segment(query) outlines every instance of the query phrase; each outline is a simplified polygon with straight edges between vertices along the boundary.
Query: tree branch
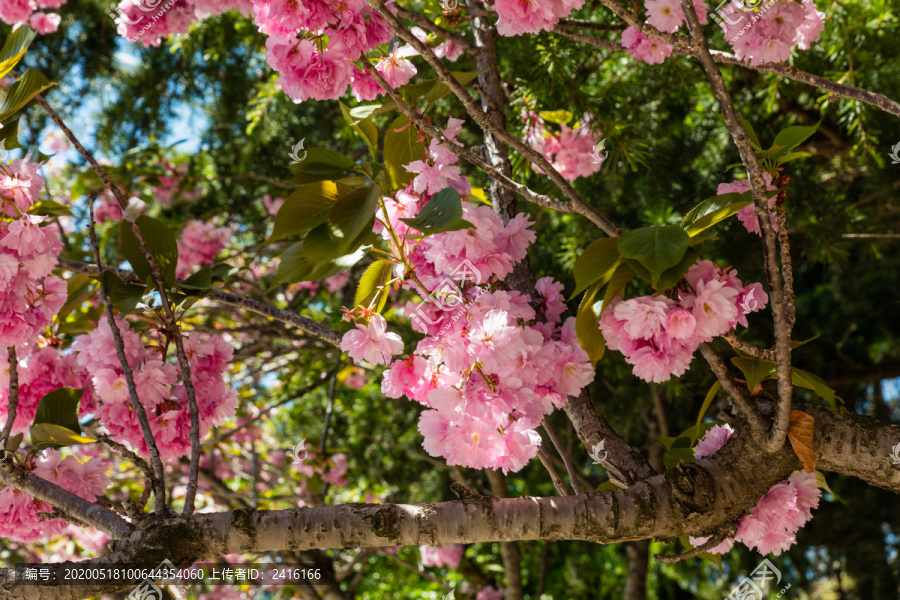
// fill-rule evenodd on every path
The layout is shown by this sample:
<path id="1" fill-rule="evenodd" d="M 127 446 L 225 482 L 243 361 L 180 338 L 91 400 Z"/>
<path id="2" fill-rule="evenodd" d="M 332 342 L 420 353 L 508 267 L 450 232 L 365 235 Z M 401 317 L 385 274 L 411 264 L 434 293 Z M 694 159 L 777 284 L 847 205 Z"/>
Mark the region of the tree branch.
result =
<path id="1" fill-rule="evenodd" d="M 7 352 L 9 379 L 8 398 L 7 419 L 0 436 L 0 451 L 5 451 L 5 445 L 10 435 L 15 420 L 17 416 L 18 398 L 18 361 L 16 347 L 8 347 Z"/>
<path id="2" fill-rule="evenodd" d="M 787 317 L 786 300 L 778 267 L 778 255 L 776 235 L 770 219 L 767 188 L 762 171 L 748 138 L 741 124 L 721 74 L 714 62 L 705 41 L 698 17 L 690 0 L 680 0 L 687 20 L 693 47 L 698 53 L 699 59 L 721 108 L 725 122 L 738 149 L 742 162 L 748 171 L 756 213 L 762 233 L 766 271 L 770 296 L 770 304 L 774 320 L 777 385 L 779 400 L 774 424 L 769 434 L 766 446 L 770 451 L 777 451 L 784 445 L 790 418 L 792 394 L 791 349 L 790 331 Z"/>

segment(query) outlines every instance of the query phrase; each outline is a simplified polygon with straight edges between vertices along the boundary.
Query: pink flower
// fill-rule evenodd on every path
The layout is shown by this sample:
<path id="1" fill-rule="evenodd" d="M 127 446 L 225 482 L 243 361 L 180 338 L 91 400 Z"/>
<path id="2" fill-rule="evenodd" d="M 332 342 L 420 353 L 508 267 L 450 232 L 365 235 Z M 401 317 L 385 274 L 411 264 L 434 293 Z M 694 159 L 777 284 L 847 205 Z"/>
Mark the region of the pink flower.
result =
<path id="1" fill-rule="evenodd" d="M 354 67 L 350 83 L 351 92 L 354 98 L 360 102 L 373 100 L 384 93 L 379 83 L 372 74 L 367 71 Z"/>
<path id="2" fill-rule="evenodd" d="M 417 71 L 415 66 L 406 58 L 417 55 L 417 53 L 413 47 L 409 45 L 400 46 L 399 43 L 395 43 L 388 57 L 383 58 L 374 66 L 385 80 L 387 84 L 394 88 L 401 87 L 410 81 Z"/>
<path id="3" fill-rule="evenodd" d="M 777 556 L 792 546 L 796 541 L 796 531 L 812 518 L 811 509 L 818 507 L 821 491 L 816 486 L 816 477 L 815 473 L 797 472 L 786 480 L 775 485 L 757 503 L 750 511 L 739 520 L 737 534 L 734 538 L 764 555 L 771 553 Z"/>
<path id="4" fill-rule="evenodd" d="M 694 455 L 696 459 L 704 458 L 715 453 L 725 445 L 733 433 L 733 429 L 730 425 L 726 424 L 722 426 L 718 425 L 714 425 L 695 446 L 694 451 Z"/>
<path id="5" fill-rule="evenodd" d="M 374 314 L 367 325 L 356 324 L 356 329 L 344 334 L 341 343 L 341 350 L 347 353 L 352 358 L 356 360 L 365 360 L 373 364 L 388 364 L 390 357 L 403 352 L 403 342 L 397 333 L 386 333 L 386 323 L 382 315 Z"/>
<path id="6" fill-rule="evenodd" d="M 673 49 L 671 45 L 664 43 L 644 34 L 632 27 L 628 27 L 623 31 L 622 38 L 622 45 L 634 59 L 645 62 L 649 64 L 660 64 L 672 53 Z"/>
<path id="7" fill-rule="evenodd" d="M 664 327 L 666 333 L 674 339 L 683 340 L 689 339 L 696 333 L 696 320 L 689 310 L 679 307 L 669 310 Z"/>
<path id="8" fill-rule="evenodd" d="M 269 215 L 273 216 L 277 215 L 278 212 L 284 202 L 284 198 L 277 198 L 273 199 L 267 194 L 262 197 L 265 208 Z"/>
<path id="9" fill-rule="evenodd" d="M 28 19 L 30 14 L 38 7 L 34 0 L 3 0 L 0 4 L 0 20 L 8 24 L 13 25 L 24 22 Z"/>
<path id="10" fill-rule="evenodd" d="M 749 205 L 740 210 L 737 214 L 738 218 L 747 230 L 760 236 L 762 235 L 759 223 L 755 210 L 755 204 L 751 201 Z M 748 191 L 752 188 L 749 180 L 736 180 L 728 184 L 719 184 L 717 190 L 717 194 L 736 193 L 740 194 Z M 773 209 L 777 198 L 774 196 L 768 200 L 768 206 L 771 212 L 770 217 L 773 229 L 778 231 L 777 216 Z M 766 183 L 767 191 L 773 191 L 778 189 L 772 183 L 772 177 L 767 171 L 762 174 Z"/>
<path id="11" fill-rule="evenodd" d="M 52 13 L 50 14 L 46 14 L 42 12 L 36 12 L 29 17 L 29 24 L 32 29 L 36 30 L 39 34 L 43 35 L 56 32 L 61 21 L 60 15 Z"/>
<path id="12" fill-rule="evenodd" d="M 562 283 L 556 282 L 553 278 L 548 276 L 538 280 L 535 285 L 535 289 L 542 300 L 541 305 L 541 309 L 547 320 L 559 323 L 560 319 L 560 315 L 564 312 L 566 308 L 562 294 L 564 287 Z"/>
<path id="13" fill-rule="evenodd" d="M 475 600 L 502 600 L 505 596 L 505 588 L 496 589 L 492 587 L 483 587 L 477 594 Z"/>
<path id="14" fill-rule="evenodd" d="M 645 4 L 648 16 L 647 22 L 661 31 L 672 33 L 677 32 L 681 24 L 686 23 L 686 18 L 679 0 L 647 0 Z M 706 23 L 707 11 L 706 6 L 702 0 L 694 0 L 694 8 L 701 23 Z"/>
<path id="15" fill-rule="evenodd" d="M 272 35 L 266 42 L 266 59 L 268 64 L 281 75 L 275 80 L 296 104 L 311 98 L 317 100 L 336 99 L 344 95 L 350 82 L 353 69 L 346 56 L 335 50 L 320 51 L 314 40 L 306 39 L 299 41 Z"/>
<path id="16" fill-rule="evenodd" d="M 193 219 L 188 221 L 181 233 L 181 238 L 178 242 L 178 264 L 176 272 L 177 277 L 182 278 L 188 277 L 195 266 L 212 264 L 217 254 L 228 244 L 233 234 L 232 230 L 227 227 L 217 227 L 212 224 Z"/>
<path id="17" fill-rule="evenodd" d="M 423 567 L 442 567 L 446 566 L 454 569 L 458 567 L 464 553 L 464 546 L 457 544 L 452 544 L 438 547 L 430 546 L 420 546 L 420 550 Z"/>

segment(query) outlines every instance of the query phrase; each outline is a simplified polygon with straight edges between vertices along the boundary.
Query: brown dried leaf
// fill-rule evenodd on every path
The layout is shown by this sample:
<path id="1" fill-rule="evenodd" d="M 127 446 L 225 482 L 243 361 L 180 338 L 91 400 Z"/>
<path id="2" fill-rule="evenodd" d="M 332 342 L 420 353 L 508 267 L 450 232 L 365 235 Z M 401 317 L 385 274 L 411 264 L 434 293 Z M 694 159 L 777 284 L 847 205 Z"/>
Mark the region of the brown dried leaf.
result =
<path id="1" fill-rule="evenodd" d="M 803 464 L 805 471 L 810 472 L 814 472 L 818 456 L 813 449 L 814 441 L 813 437 L 814 427 L 814 418 L 810 415 L 800 411 L 792 410 L 788 432 L 788 437 L 795 453 Z"/>

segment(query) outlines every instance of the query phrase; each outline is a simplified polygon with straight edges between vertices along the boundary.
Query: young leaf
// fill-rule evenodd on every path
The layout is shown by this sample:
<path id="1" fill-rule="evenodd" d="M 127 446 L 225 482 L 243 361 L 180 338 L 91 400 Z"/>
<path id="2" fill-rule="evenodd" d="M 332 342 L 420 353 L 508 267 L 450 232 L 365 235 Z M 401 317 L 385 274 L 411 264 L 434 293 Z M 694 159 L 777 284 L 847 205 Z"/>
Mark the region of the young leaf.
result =
<path id="1" fill-rule="evenodd" d="M 377 146 L 378 144 L 378 130 L 367 116 L 361 116 L 353 112 L 360 108 L 373 108 L 371 107 L 361 107 L 351 110 L 339 100 L 339 105 L 344 119 L 367 145 L 373 160 L 377 162 L 378 158 Z"/>
<path id="2" fill-rule="evenodd" d="M 345 271 L 361 260 L 371 248 L 371 245 L 362 245 L 352 252 L 323 263 L 314 263 L 304 256 L 302 248 L 302 241 L 291 246 L 282 253 L 277 274 L 273 285 L 284 283 L 293 283 L 301 281 L 317 281 Z"/>
<path id="3" fill-rule="evenodd" d="M 603 300 L 603 304 L 601 314 L 609 307 L 616 296 L 620 295 L 627 284 L 633 279 L 636 274 L 629 264 L 623 262 L 618 265 L 610 278 Z"/>
<path id="4" fill-rule="evenodd" d="M 21 78 L 10 86 L 8 90 L 2 106 L 0 106 L 0 122 L 5 121 L 23 107 L 31 100 L 35 97 L 56 84 L 51 82 L 42 74 L 34 69 L 29 68 Z"/>
<path id="5" fill-rule="evenodd" d="M 689 235 L 693 237 L 712 226 L 733 215 L 752 203 L 752 191 L 748 191 L 740 194 L 736 193 L 728 193 L 711 197 L 705 200 L 693 208 L 685 217 L 682 222 L 682 226 Z"/>
<path id="6" fill-rule="evenodd" d="M 352 244 L 364 231 L 371 231 L 374 223 L 374 215 L 381 192 L 379 185 L 372 188 L 359 188 L 342 197 L 331 209 L 326 220 L 307 235 L 303 242 L 303 251 L 307 259 L 315 263 L 323 263 L 349 253 L 357 247 Z"/>
<path id="7" fill-rule="evenodd" d="M 132 312 L 142 300 L 146 293 L 146 287 L 133 284 L 125 284 L 117 274 L 111 271 L 104 271 L 97 279 L 103 283 L 106 289 L 109 298 L 111 302 L 118 310 L 124 314 Z"/>
<path id="8" fill-rule="evenodd" d="M 160 272 L 166 286 L 171 287 L 175 281 L 175 275 L 178 259 L 178 250 L 176 238 L 173 232 L 162 222 L 146 215 L 141 215 L 137 220 L 138 228 L 151 254 L 158 264 Z M 153 284 L 152 270 L 129 223 L 124 220 L 120 224 L 120 241 L 123 253 L 135 272 L 141 279 L 149 284 Z"/>
<path id="9" fill-rule="evenodd" d="M 771 376 L 775 373 L 775 363 L 772 361 L 763 360 L 750 357 L 732 357 L 731 362 L 740 369 L 744 375 L 751 393 L 756 388 L 757 384 Z"/>
<path id="10" fill-rule="evenodd" d="M 421 210 L 416 217 L 401 219 L 404 223 L 426 235 L 469 228 L 474 228 L 474 225 L 462 219 L 463 212 L 459 194 L 454 188 L 446 188 L 435 194 Z"/>
<path id="11" fill-rule="evenodd" d="M 811 390 L 828 402 L 833 411 L 837 410 L 837 405 L 836 401 L 841 399 L 836 394 L 835 390 L 831 388 L 818 376 L 810 372 L 796 368 L 792 368 L 792 381 L 793 385 Z"/>
<path id="12" fill-rule="evenodd" d="M 650 284 L 657 285 L 662 272 L 680 262 L 691 242 L 690 236 L 680 227 L 672 225 L 657 227 L 648 227 L 632 230 L 625 233 L 619 238 L 618 247 L 619 251 L 623 256 L 637 261 L 650 272 Z"/>
<path id="13" fill-rule="evenodd" d="M 413 174 L 407 171 L 404 166 L 414 161 L 422 159 L 425 151 L 425 144 L 419 140 L 418 130 L 412 126 L 406 116 L 401 115 L 390 124 L 385 135 L 384 146 L 384 153 L 385 165 L 392 185 L 396 188 L 400 188 L 408 184 L 413 179 Z"/>
<path id="14" fill-rule="evenodd" d="M 576 260 L 574 268 L 575 282 L 575 290 L 569 299 L 573 298 L 578 294 L 592 284 L 617 265 L 621 258 L 618 248 L 618 238 L 602 238 L 592 242 Z"/>
<path id="15" fill-rule="evenodd" d="M 0 79 L 4 78 L 20 61 L 37 34 L 35 31 L 26 26 L 21 26 L 12 33 L 6 40 L 0 53 Z"/>
<path id="16" fill-rule="evenodd" d="M 817 131 L 821 121 L 812 126 L 794 126 L 788 127 L 778 133 L 774 141 L 774 146 L 782 146 L 782 152 L 786 152 L 794 148 L 802 143 Z"/>
<path id="17" fill-rule="evenodd" d="M 70 429 L 49 423 L 36 423 L 30 427 L 31 441 L 34 446 L 51 447 L 60 447 L 78 444 L 94 443 L 96 440 L 85 437 Z"/>
<path id="18" fill-rule="evenodd" d="M 759 140 L 757 135 L 753 129 L 750 123 L 741 117 L 739 117 L 739 121 L 746 133 L 753 149 L 756 150 L 761 150 L 762 148 Z"/>
<path id="19" fill-rule="evenodd" d="M 381 294 L 381 299 L 386 299 L 387 293 L 383 288 L 390 280 L 393 269 L 393 265 L 381 260 L 374 262 L 369 266 L 360 279 L 356 292 L 354 302 L 354 306 L 362 305 L 368 307 L 372 302 L 377 294 Z M 380 308 L 376 305 L 376 312 L 380 312 Z M 383 305 L 380 300 L 378 305 Z"/>
<path id="20" fill-rule="evenodd" d="M 288 196 L 276 215 L 274 228 L 269 240 L 271 242 L 307 232 L 325 221 L 329 212 L 341 196 L 337 184 L 333 181 L 316 181 L 302 186 Z"/>
<path id="21" fill-rule="evenodd" d="M 804 466 L 804 470 L 808 472 L 814 472 L 817 459 L 817 455 L 814 449 L 814 418 L 810 415 L 800 411 L 792 410 L 790 417 L 790 423 L 787 435 L 792 447 Z"/>
<path id="22" fill-rule="evenodd" d="M 592 285 L 585 293 L 578 310 L 576 317 L 576 334 L 580 345 L 586 351 L 593 366 L 601 359 L 605 351 L 605 340 L 599 328 L 599 317 L 601 304 L 594 300 L 603 283 L 597 282 Z"/>
<path id="23" fill-rule="evenodd" d="M 681 280 L 689 268 L 697 262 L 699 255 L 697 251 L 693 248 L 689 247 L 678 264 L 665 270 L 661 275 L 658 282 L 654 287 L 660 292 L 675 287 Z"/>
<path id="24" fill-rule="evenodd" d="M 63 387 L 44 395 L 39 402 L 35 417 L 34 424 L 47 423 L 68 429 L 77 433 L 82 432 L 78 420 L 78 408 L 84 392 L 84 388 L 79 389 Z"/>

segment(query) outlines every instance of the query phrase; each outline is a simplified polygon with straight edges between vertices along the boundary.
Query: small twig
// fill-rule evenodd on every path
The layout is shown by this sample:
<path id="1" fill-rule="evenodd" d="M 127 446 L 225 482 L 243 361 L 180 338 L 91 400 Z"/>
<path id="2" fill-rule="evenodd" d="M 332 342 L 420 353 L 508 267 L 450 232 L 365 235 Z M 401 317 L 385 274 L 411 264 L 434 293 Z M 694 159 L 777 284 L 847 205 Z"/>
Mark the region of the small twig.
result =
<path id="1" fill-rule="evenodd" d="M 842 238 L 847 238 L 854 239 L 852 238 L 863 239 L 895 239 L 900 238 L 900 234 L 892 233 L 846 233 L 841 235 Z"/>
<path id="2" fill-rule="evenodd" d="M 473 54 L 477 52 L 477 48 L 467 39 L 462 35 L 457 34 L 437 25 L 425 16 L 411 10 L 396 5 L 396 14 L 400 17 L 412 22 L 424 29 L 428 30 L 437 35 L 442 36 L 463 48 L 466 51 Z"/>
<path id="3" fill-rule="evenodd" d="M 538 452 L 538 456 L 541 462 L 549 473 L 554 486 L 559 494 L 562 496 L 570 495 L 567 490 L 563 481 L 556 471 L 548 454 L 543 447 L 539 447 Z"/>
<path id="4" fill-rule="evenodd" d="M 451 587 L 433 575 L 406 561 L 384 551 L 384 550 L 380 548 L 375 551 L 379 556 L 383 556 L 412 571 L 418 574 L 424 578 L 442 587 L 446 590 L 450 590 Z"/>
<path id="5" fill-rule="evenodd" d="M 151 480 L 154 478 L 154 472 L 149 464 L 141 457 L 122 444 L 114 440 L 108 434 L 100 434 L 95 436 L 98 441 L 108 446 L 116 451 L 124 457 L 130 460 L 136 466 Z"/>
<path id="6" fill-rule="evenodd" d="M 687 558 L 693 557 L 706 551 L 716 547 L 729 537 L 734 534 L 735 528 L 733 524 L 713 534 L 708 541 L 683 553 L 675 555 L 666 555 L 658 554 L 654 555 L 654 559 L 660 562 L 667 563 L 675 563 Z"/>
<path id="7" fill-rule="evenodd" d="M 0 436 L 0 451 L 4 451 L 6 443 L 10 435 L 15 420 L 17 416 L 18 396 L 18 390 L 19 386 L 18 377 L 18 360 L 15 347 L 13 345 L 7 349 L 8 358 L 9 384 L 8 397 L 7 420 Z"/>
<path id="8" fill-rule="evenodd" d="M 754 436 L 761 437 L 765 436 L 768 428 L 762 416 L 753 405 L 749 391 L 736 384 L 732 378 L 723 360 L 709 343 L 702 343 L 699 347 L 702 354 L 707 361 L 725 391 L 737 407 L 749 421 Z"/>
<path id="9" fill-rule="evenodd" d="M 583 492 L 578 482 L 578 475 L 572 464 L 570 457 L 563 446 L 552 428 L 546 418 L 542 420 L 542 425 L 547 433 L 561 458 L 564 464 L 570 479 L 571 485 L 576 495 L 582 494 Z"/>
<path id="10" fill-rule="evenodd" d="M 167 511 L 165 479 L 164 469 L 161 461 L 157 444 L 152 431 L 146 411 L 138 395 L 131 367 L 125 353 L 123 340 L 113 311 L 113 307 L 109 297 L 105 282 L 101 278 L 100 295 L 106 310 L 107 318 L 113 338 L 117 356 L 125 377 L 130 400 L 140 423 L 144 439 L 150 453 L 153 470 L 152 484 L 155 496 L 155 510 L 159 515 Z M 102 270 L 102 263 L 94 225 L 94 199 L 92 196 L 89 200 L 89 218 L 88 227 L 89 239 L 98 268 Z"/>
<path id="11" fill-rule="evenodd" d="M 566 27 L 570 27 L 598 31 L 612 31 L 621 32 L 628 26 L 624 24 L 608 24 L 598 23 L 576 19 L 567 18 L 559 20 L 559 25 Z"/>
<path id="12" fill-rule="evenodd" d="M 729 332 L 721 336 L 734 348 L 757 359 L 775 361 L 775 352 L 771 350 L 759 348 L 740 339 L 733 332 Z"/>
<path id="13" fill-rule="evenodd" d="M 217 302 L 242 308 L 263 316 L 292 325 L 303 331 L 335 346 L 339 346 L 342 338 L 341 332 L 327 327 L 307 318 L 285 310 L 242 296 L 217 290 L 212 290 L 209 297 Z M 67 259 L 60 259 L 58 262 L 60 267 L 67 270 L 95 275 L 99 274 L 101 270 L 93 265 Z M 139 277 L 132 271 L 121 270 L 104 267 L 103 270 L 114 271 L 125 283 L 143 284 Z"/>

